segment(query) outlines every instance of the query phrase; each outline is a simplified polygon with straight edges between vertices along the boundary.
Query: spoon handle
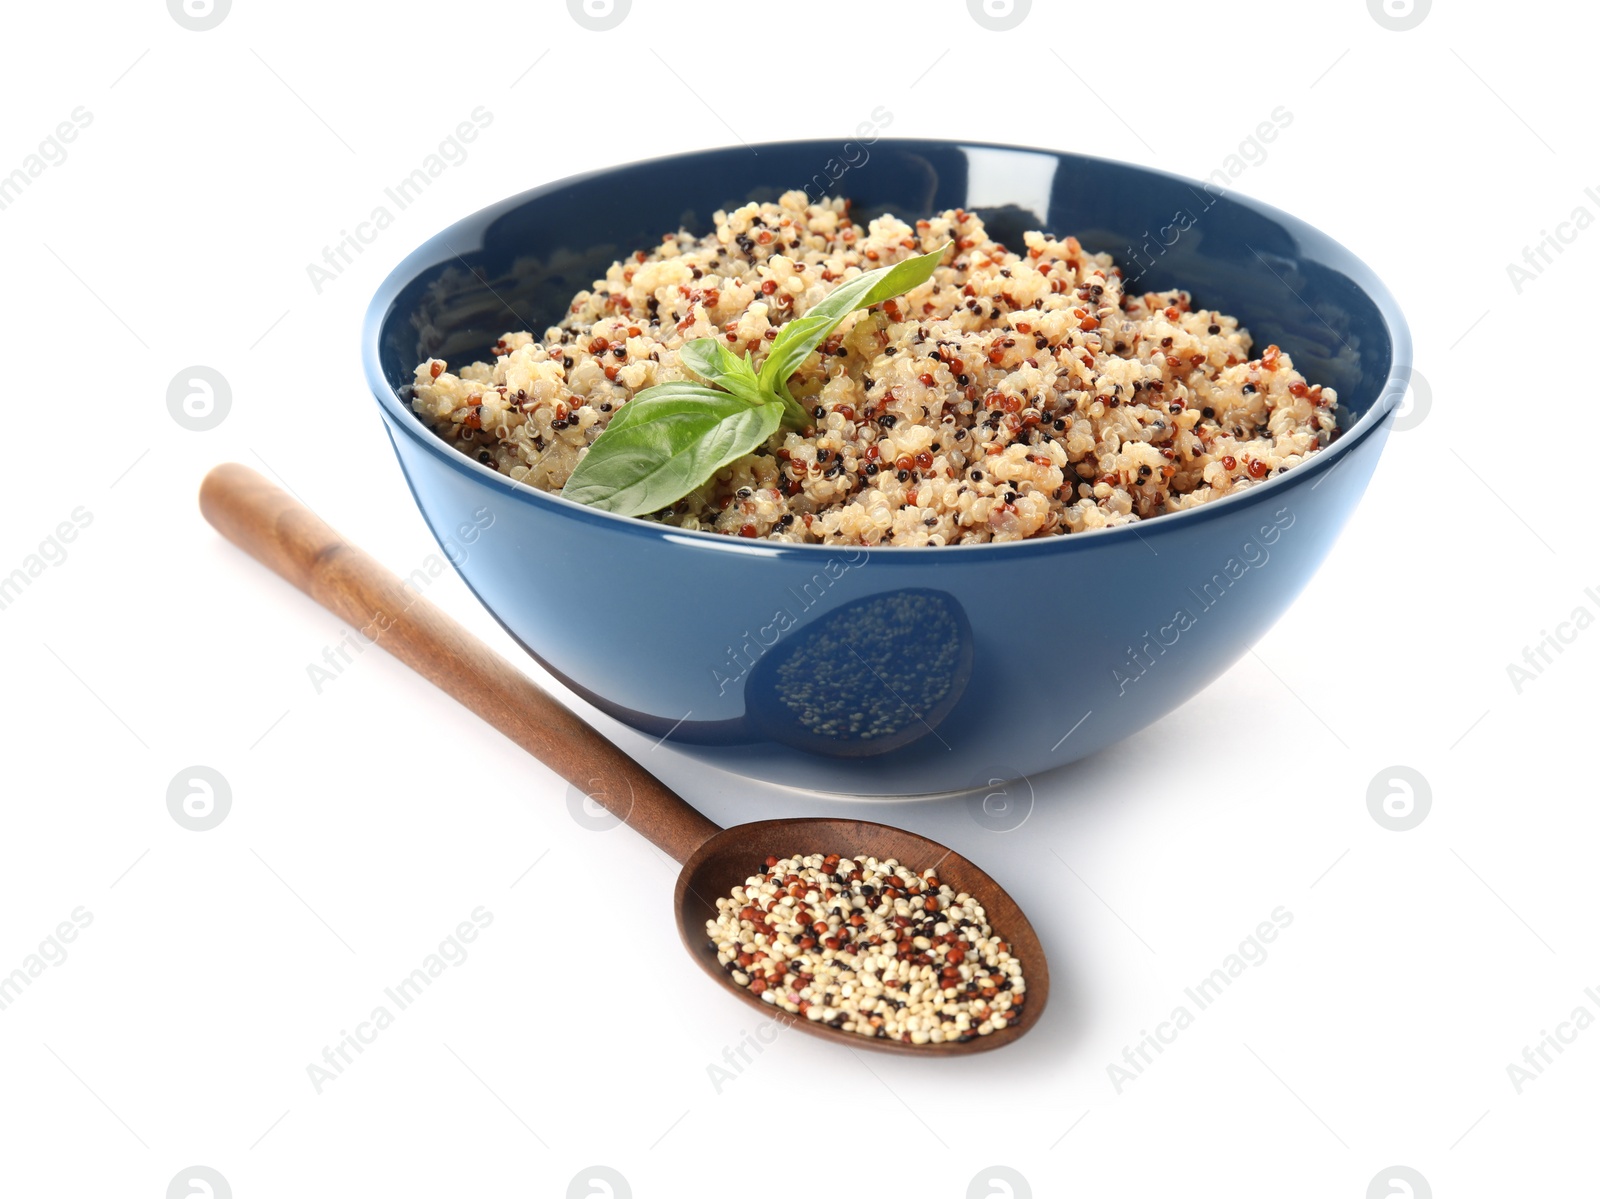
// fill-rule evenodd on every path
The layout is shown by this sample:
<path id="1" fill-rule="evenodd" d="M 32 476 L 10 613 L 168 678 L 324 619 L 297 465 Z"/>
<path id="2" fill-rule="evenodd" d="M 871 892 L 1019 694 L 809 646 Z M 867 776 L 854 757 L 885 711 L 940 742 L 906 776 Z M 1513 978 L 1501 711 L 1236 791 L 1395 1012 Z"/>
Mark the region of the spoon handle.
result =
<path id="1" fill-rule="evenodd" d="M 504 734 L 681 863 L 720 829 L 594 729 L 367 554 L 350 544 L 299 501 L 247 466 L 228 462 L 212 469 L 202 482 L 199 499 L 202 514 L 224 536 Z"/>

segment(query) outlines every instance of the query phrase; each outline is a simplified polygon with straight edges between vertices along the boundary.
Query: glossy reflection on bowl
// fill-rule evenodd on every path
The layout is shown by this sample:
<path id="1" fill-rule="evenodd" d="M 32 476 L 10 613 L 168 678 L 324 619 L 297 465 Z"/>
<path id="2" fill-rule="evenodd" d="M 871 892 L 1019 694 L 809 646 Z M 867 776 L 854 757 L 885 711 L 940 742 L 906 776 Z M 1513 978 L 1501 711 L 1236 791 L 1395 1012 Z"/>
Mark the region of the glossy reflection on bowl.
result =
<path id="1" fill-rule="evenodd" d="M 943 793 L 987 785 L 998 773 L 1022 777 L 1087 755 L 1144 727 L 1206 687 L 1282 615 L 1324 557 L 1368 483 L 1410 373 L 1410 337 L 1397 306 L 1371 270 L 1326 235 L 1282 212 L 1161 172 L 1078 155 L 967 143 L 883 139 L 837 185 L 866 216 L 889 210 L 909 220 L 958 205 L 978 212 L 998 239 L 1016 245 L 1027 228 L 1077 235 L 1090 250 L 1111 252 L 1137 289 L 1188 288 L 1199 304 L 1238 316 L 1259 345 L 1280 344 L 1308 378 L 1339 390 L 1341 438 L 1300 468 L 1197 509 L 1114 529 L 1000 545 L 910 548 L 791 546 L 679 530 L 596 511 L 516 484 L 439 441 L 396 394 L 422 359 L 482 360 L 505 331 L 544 329 L 617 258 L 681 226 L 705 233 L 714 211 L 805 186 L 840 150 L 834 142 L 784 143 L 691 153 L 558 181 L 487 208 L 428 241 L 390 274 L 370 305 L 363 341 L 367 376 L 418 507 L 474 592 L 541 665 L 602 711 L 707 763 L 776 784 L 869 797 Z M 1327 657 L 1327 670 L 1357 668 L 1346 653 Z"/>

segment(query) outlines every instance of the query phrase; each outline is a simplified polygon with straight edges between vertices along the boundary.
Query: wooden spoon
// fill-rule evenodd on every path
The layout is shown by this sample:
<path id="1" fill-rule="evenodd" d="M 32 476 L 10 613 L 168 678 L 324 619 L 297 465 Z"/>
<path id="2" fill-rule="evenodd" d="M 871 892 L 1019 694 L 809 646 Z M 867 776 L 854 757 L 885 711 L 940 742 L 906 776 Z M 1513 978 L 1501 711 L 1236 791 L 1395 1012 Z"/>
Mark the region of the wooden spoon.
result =
<path id="1" fill-rule="evenodd" d="M 200 511 L 223 535 L 475 713 L 683 864 L 673 897 L 683 945 L 703 970 L 736 997 L 773 1020 L 849 1046 L 927 1056 L 981 1052 L 1012 1043 L 1038 1022 L 1049 993 L 1049 972 L 1037 935 L 1015 902 L 984 871 L 951 850 L 915 833 L 876 823 L 850 819 L 769 819 L 721 830 L 595 730 L 368 555 L 352 546 L 297 500 L 248 467 L 229 463 L 213 468 L 200 486 Z M 718 962 L 705 925 L 716 913 L 715 900 L 746 880 L 769 854 L 788 856 L 817 853 L 894 858 L 913 870 L 936 868 L 941 881 L 981 902 L 992 927 L 1021 962 L 1028 989 L 1021 1012 L 1008 1028 L 963 1042 L 917 1045 L 851 1033 L 785 1012 L 734 983 Z"/>

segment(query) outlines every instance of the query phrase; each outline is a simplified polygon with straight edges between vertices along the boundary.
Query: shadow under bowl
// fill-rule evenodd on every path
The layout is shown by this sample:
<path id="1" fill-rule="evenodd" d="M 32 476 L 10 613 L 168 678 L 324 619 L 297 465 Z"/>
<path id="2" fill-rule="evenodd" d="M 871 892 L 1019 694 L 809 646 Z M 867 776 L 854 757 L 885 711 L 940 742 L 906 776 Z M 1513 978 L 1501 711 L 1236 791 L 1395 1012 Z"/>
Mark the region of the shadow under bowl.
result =
<path id="1" fill-rule="evenodd" d="M 1285 611 L 1324 558 L 1367 486 L 1411 373 L 1410 335 L 1395 301 L 1367 265 L 1322 232 L 1269 206 L 1148 168 L 1055 151 L 953 141 L 882 139 L 841 175 L 837 142 L 790 142 L 696 152 L 609 169 L 541 186 L 469 216 L 423 244 L 389 275 L 369 305 L 363 337 L 365 373 L 417 504 L 448 558 L 498 621 L 545 669 L 594 707 L 698 760 L 769 784 L 864 797 L 951 794 L 1061 766 L 1131 735 L 1191 698 L 1234 663 Z M 437 439 L 400 396 L 419 361 L 484 361 L 506 331 L 543 331 L 617 259 L 679 228 L 705 234 L 715 213 L 821 180 L 865 217 L 889 211 L 908 221 L 955 206 L 979 213 L 996 239 L 1018 246 L 1026 229 L 1077 235 L 1088 250 L 1112 252 L 1133 290 L 1188 289 L 1198 305 L 1236 315 L 1259 347 L 1276 342 L 1308 379 L 1339 391 L 1340 438 L 1300 467 L 1197 508 L 1113 529 L 996 545 L 917 548 L 789 545 L 682 530 L 598 511 L 516 483 Z"/>

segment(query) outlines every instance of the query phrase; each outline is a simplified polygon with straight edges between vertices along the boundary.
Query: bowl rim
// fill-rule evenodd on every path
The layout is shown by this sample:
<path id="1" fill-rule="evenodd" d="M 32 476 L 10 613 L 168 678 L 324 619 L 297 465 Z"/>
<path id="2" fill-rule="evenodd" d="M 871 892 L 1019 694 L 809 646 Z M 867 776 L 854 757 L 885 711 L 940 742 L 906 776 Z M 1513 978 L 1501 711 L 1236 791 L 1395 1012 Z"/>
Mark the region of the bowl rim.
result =
<path id="1" fill-rule="evenodd" d="M 373 294 L 363 317 L 362 356 L 365 378 L 392 433 L 397 428 L 425 453 L 500 493 L 507 501 L 547 508 L 551 513 L 621 533 L 674 543 L 684 542 L 715 552 L 761 556 L 868 554 L 877 559 L 913 559 L 929 554 L 1012 555 L 1082 552 L 1109 539 L 1139 540 L 1223 517 L 1237 509 L 1326 476 L 1385 424 L 1402 402 L 1413 369 L 1411 332 L 1396 299 L 1369 264 L 1329 234 L 1279 208 L 1228 188 L 1220 196 L 1284 226 L 1300 245 L 1318 243 L 1346 259 L 1339 266 L 1375 305 L 1391 339 L 1391 357 L 1384 385 L 1368 410 L 1329 446 L 1284 473 L 1186 510 L 1105 528 L 1012 541 L 934 546 L 836 545 L 778 542 L 679 528 L 636 517 L 610 513 L 516 481 L 451 447 L 425 426 L 383 375 L 379 352 L 380 332 L 398 293 L 455 251 L 450 235 L 464 226 L 481 224 L 488 214 L 503 214 L 560 189 L 616 171 L 744 149 L 838 148 L 839 138 L 764 141 L 753 146 L 715 146 L 666 154 L 564 176 L 502 199 L 462 217 L 424 240 L 388 273 Z M 954 138 L 879 137 L 872 145 L 1005 150 L 1122 167 L 1204 191 L 1207 184 L 1186 176 L 1114 158 L 1019 144 Z"/>

